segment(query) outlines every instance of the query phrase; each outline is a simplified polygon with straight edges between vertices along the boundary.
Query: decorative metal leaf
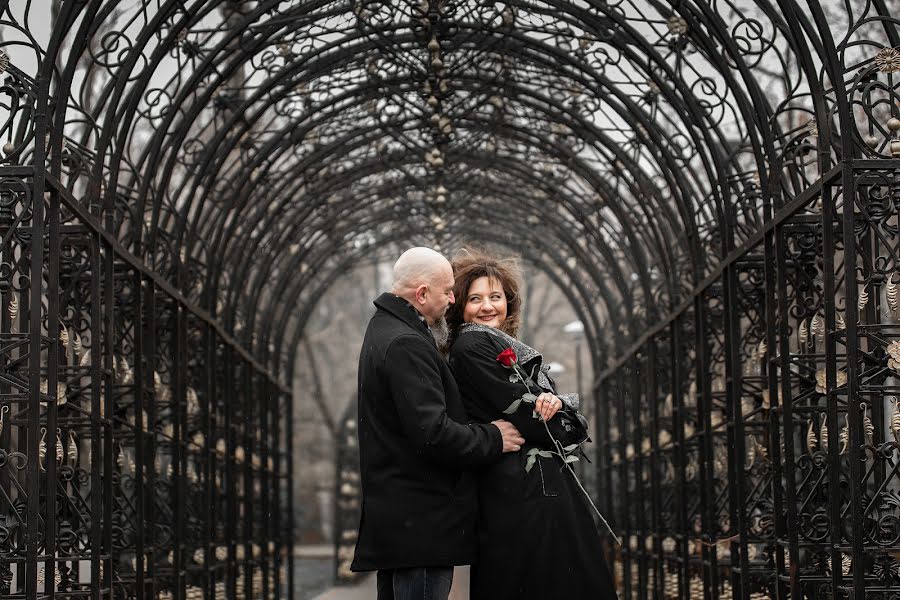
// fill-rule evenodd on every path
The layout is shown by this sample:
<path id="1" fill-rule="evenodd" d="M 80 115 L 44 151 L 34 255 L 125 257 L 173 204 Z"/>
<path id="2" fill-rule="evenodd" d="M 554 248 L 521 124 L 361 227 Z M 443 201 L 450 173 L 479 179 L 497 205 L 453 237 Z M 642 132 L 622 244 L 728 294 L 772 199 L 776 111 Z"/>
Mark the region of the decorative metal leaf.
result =
<path id="1" fill-rule="evenodd" d="M 78 455 L 77 446 L 74 435 L 74 432 L 70 431 L 69 434 L 69 439 L 67 452 L 69 461 L 74 465 L 77 464 L 77 459 Z"/>
<path id="2" fill-rule="evenodd" d="M 19 310 L 19 300 L 17 294 L 13 293 L 11 296 L 9 303 L 8 308 L 9 315 L 11 320 L 15 320 L 17 318 Z"/>
<path id="3" fill-rule="evenodd" d="M 898 401 L 896 396 L 892 396 L 890 400 L 894 403 L 894 408 L 891 417 L 890 424 L 890 428 L 896 442 L 900 444 L 900 404 Z"/>
<path id="4" fill-rule="evenodd" d="M 845 425 L 841 429 L 839 436 L 839 441 L 841 445 L 840 454 L 844 454 L 846 451 L 849 444 L 849 416 L 845 413 Z"/>
<path id="5" fill-rule="evenodd" d="M 898 310 L 898 286 L 893 280 L 893 273 L 889 277 L 885 286 L 886 296 L 887 302 L 891 312 L 895 314 Z"/>
<path id="6" fill-rule="evenodd" d="M 46 437 L 46 428 L 41 428 L 42 436 L 39 445 L 39 463 L 41 470 L 45 470 L 44 466 L 44 462 L 46 457 L 47 450 Z"/>
<path id="7" fill-rule="evenodd" d="M 864 434 L 867 439 L 869 444 L 872 445 L 875 431 L 874 425 L 871 419 L 868 415 L 866 403 L 862 403 L 863 413 L 863 426 Z"/>
<path id="8" fill-rule="evenodd" d="M 66 355 L 68 356 L 68 347 L 70 339 L 68 330 L 65 326 L 61 326 L 59 337 L 59 342 L 65 347 L 66 351 Z"/>
<path id="9" fill-rule="evenodd" d="M 190 417 L 198 413 L 200 408 L 199 405 L 198 395 L 195 389 L 189 386 L 188 386 L 186 390 L 187 412 Z"/>

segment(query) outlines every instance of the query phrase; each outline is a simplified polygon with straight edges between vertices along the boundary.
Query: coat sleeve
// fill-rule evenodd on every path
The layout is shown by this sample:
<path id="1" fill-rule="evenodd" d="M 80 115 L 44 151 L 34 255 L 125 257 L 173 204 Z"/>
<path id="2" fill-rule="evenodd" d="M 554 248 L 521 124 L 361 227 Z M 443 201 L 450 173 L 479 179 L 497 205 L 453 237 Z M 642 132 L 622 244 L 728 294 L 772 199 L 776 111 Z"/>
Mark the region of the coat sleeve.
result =
<path id="1" fill-rule="evenodd" d="M 454 421 L 447 415 L 445 394 L 441 382 L 440 360 L 422 337 L 417 335 L 400 336 L 390 344 L 385 358 L 386 364 L 393 367 L 385 369 L 394 403 L 403 429 L 417 451 L 434 460 L 454 466 L 471 466 L 490 463 L 499 458 L 502 452 L 502 437 L 498 428 L 490 423 L 482 424 L 477 423 L 465 424 Z"/>
<path id="2" fill-rule="evenodd" d="M 503 412 L 527 391 L 525 383 L 510 381 L 511 369 L 503 366 L 495 358 L 504 348 L 487 333 L 481 332 L 464 333 L 465 341 L 461 337 L 454 346 L 450 356 L 451 367 L 460 385 L 465 391 L 470 400 L 478 403 L 482 413 L 497 419 L 505 419 L 515 425 L 527 443 L 552 449 L 552 443 L 542 422 L 533 416 L 533 404 L 522 402 L 514 413 L 508 415 Z M 565 440 L 567 435 L 558 412 L 547 424 L 551 432 L 557 440 Z M 537 396 L 542 390 L 531 389 Z"/>

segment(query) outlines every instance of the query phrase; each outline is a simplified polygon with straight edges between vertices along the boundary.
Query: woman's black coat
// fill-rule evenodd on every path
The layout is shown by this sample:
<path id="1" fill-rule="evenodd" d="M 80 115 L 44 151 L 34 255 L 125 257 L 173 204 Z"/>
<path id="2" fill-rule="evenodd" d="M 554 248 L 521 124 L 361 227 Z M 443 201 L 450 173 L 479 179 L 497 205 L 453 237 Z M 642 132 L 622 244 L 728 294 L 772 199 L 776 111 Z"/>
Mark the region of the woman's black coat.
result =
<path id="1" fill-rule="evenodd" d="M 359 535 L 352 567 L 353 571 L 470 564 L 475 560 L 477 505 L 475 479 L 469 468 L 498 460 L 503 450 L 500 430 L 492 424 L 469 424 L 455 380 L 429 331 L 411 305 L 391 294 L 384 294 L 374 301 L 377 309 L 368 326 L 361 351 L 358 376 L 359 444 L 363 500 Z"/>
<path id="2" fill-rule="evenodd" d="M 526 454 L 531 447 L 551 448 L 552 444 L 541 421 L 533 418 L 533 405 L 523 402 L 512 415 L 503 412 L 527 390 L 522 382 L 510 381 L 511 370 L 495 360 L 505 346 L 495 335 L 482 331 L 462 332 L 451 348 L 449 360 L 461 392 L 467 413 L 475 422 L 486 422 L 505 417 L 519 429 L 527 441 L 520 452 L 507 454 L 498 462 L 481 470 L 479 477 L 479 556 L 471 575 L 471 600 L 603 600 L 616 598 L 614 583 L 604 558 L 604 550 L 590 508 L 570 473 L 563 471 L 560 458 L 538 458 L 530 471 L 526 471 Z M 567 435 L 561 422 L 572 417 L 573 412 L 560 412 L 547 424 L 558 440 Z M 529 374 L 542 365 L 539 355 L 521 366 Z M 566 440 L 564 444 L 581 440 Z"/>

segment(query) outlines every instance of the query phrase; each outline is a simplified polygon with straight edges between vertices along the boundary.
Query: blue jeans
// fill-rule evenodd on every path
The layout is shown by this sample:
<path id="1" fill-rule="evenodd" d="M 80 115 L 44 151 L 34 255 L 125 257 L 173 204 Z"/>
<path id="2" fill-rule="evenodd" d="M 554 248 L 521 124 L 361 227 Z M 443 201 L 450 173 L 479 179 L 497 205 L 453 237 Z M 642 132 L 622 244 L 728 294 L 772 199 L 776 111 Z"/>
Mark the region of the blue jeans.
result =
<path id="1" fill-rule="evenodd" d="M 453 575 L 453 567 L 424 567 L 418 568 L 383 570 L 377 571 L 377 600 L 447 600 L 451 587 Z"/>

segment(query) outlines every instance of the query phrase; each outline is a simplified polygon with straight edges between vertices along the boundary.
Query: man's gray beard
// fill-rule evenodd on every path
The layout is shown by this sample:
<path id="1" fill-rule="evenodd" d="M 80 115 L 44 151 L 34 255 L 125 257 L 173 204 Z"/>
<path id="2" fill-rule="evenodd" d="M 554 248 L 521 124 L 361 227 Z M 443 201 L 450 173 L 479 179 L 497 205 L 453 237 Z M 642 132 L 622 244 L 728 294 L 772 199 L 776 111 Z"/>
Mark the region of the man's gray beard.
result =
<path id="1" fill-rule="evenodd" d="M 438 347 L 443 347 L 447 342 L 449 338 L 449 327 L 445 317 L 441 317 L 441 318 L 431 325 L 430 324 L 430 329 L 434 337 Z"/>

